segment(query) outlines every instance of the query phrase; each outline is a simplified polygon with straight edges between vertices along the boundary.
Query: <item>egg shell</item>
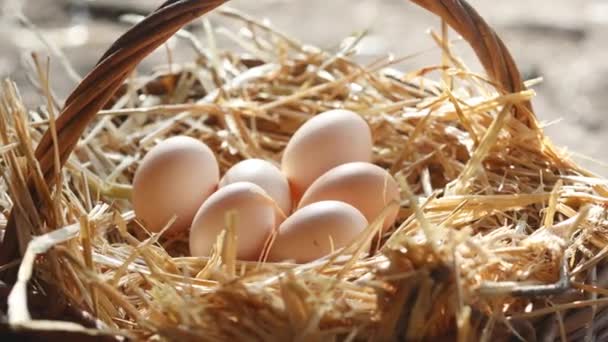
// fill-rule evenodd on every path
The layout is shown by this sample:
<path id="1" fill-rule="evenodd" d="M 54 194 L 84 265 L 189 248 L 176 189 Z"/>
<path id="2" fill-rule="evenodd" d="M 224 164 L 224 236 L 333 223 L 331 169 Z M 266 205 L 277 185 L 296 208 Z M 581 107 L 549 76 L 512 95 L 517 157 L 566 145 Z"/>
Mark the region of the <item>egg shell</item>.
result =
<path id="1" fill-rule="evenodd" d="M 248 182 L 237 182 L 221 188 L 209 197 L 200 208 L 196 214 L 192 223 L 189 241 L 190 251 L 193 256 L 208 256 L 216 242 L 218 236 L 226 227 L 226 217 L 231 211 L 236 214 L 235 230 L 237 239 L 237 258 L 241 260 L 257 260 L 263 248 L 265 242 L 275 227 L 275 204 L 268 194 L 259 186 Z"/>
<path id="2" fill-rule="evenodd" d="M 281 211 L 277 216 L 281 221 L 290 214 L 292 206 L 292 202 L 288 180 L 283 174 L 278 167 L 267 161 L 259 159 L 248 159 L 240 162 L 231 167 L 225 174 L 220 183 L 220 188 L 233 183 L 240 182 L 250 182 L 259 186 L 275 201 Z"/>
<path id="3" fill-rule="evenodd" d="M 340 165 L 330 170 L 317 179 L 302 196 L 299 207 L 303 207 L 313 203 L 328 200 L 342 201 L 355 207 L 365 216 L 369 223 L 377 219 L 392 201 L 399 201 L 400 197 L 398 184 L 392 176 L 384 169 L 374 164 L 359 162 L 354 162 Z M 383 225 L 384 229 L 390 227 L 395 221 L 400 209 L 396 206 L 388 212 Z"/>
<path id="4" fill-rule="evenodd" d="M 370 128 L 364 119 L 354 112 L 346 110 L 331 110 L 318 115 L 310 119 L 299 128 L 288 143 L 284 151 L 281 168 L 290 182 L 294 198 L 298 200 L 305 190 L 320 176 L 332 168 L 345 163 L 358 161 L 371 162 L 373 142 Z"/>
<path id="5" fill-rule="evenodd" d="M 133 181 L 132 201 L 136 217 L 152 232 L 158 232 L 166 226 L 175 215 L 176 220 L 168 231 L 177 232 L 188 228 L 196 212 L 201 205 L 217 187 L 219 180 L 219 167 L 212 150 L 204 143 L 196 139 L 185 136 L 177 136 L 166 139 L 155 146 L 145 155 L 135 173 Z"/>
<path id="6" fill-rule="evenodd" d="M 323 201 L 309 205 L 298 210 L 285 220 L 279 228 L 275 239 L 269 251 L 268 261 L 277 261 L 293 260 L 298 263 L 305 263 L 325 256 L 332 252 L 330 238 L 335 250 L 346 246 L 353 241 L 367 227 L 368 223 L 362 213 L 352 206 L 343 202 L 335 201 Z"/>

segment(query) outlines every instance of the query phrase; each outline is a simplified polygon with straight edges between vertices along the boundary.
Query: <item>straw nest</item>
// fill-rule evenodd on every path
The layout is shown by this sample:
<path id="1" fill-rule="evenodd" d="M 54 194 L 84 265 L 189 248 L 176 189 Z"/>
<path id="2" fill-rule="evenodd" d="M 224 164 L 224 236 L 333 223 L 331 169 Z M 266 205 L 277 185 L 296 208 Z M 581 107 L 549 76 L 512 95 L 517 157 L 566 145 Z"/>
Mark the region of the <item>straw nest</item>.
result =
<path id="1" fill-rule="evenodd" d="M 223 13 L 243 24 L 244 29 L 226 35 L 239 44 L 238 53 L 214 48 L 202 50 L 194 35 L 182 30 L 179 35 L 192 43 L 198 57 L 191 63 L 158 67 L 153 74 L 132 76 L 88 130 L 61 173 L 58 188 L 46 188 L 39 175 L 34 185 L 52 210 L 39 214 L 26 190 L 24 173 L 38 169 L 32 152 L 46 127 L 53 124 L 55 109 L 44 66 L 38 64 L 39 87 L 49 102 L 45 109 L 26 111 L 14 86 L 9 80 L 2 85 L 0 128 L 3 179 L 0 185 L 0 205 L 5 213 L 14 205 L 22 215 L 18 226 L 33 236 L 20 263 L 19 280 L 10 294 L 8 317 L 13 326 L 144 339 L 215 341 L 238 340 L 314 341 L 337 340 L 472 340 L 509 339 L 513 335 L 525 340 L 604 337 L 607 272 L 603 266 L 608 249 L 606 208 L 608 183 L 575 165 L 549 142 L 537 126 L 522 124 L 511 113 L 534 95 L 532 90 L 503 95 L 483 76 L 473 73 L 453 54 L 445 37 L 432 35 L 445 57 L 442 63 L 404 73 L 392 67 L 399 59 L 383 58 L 364 66 L 352 59 L 358 38 L 350 39 L 337 54 L 300 43 L 255 20 L 224 9 Z M 387 169 L 399 180 L 402 194 L 398 223 L 381 238 L 372 256 L 363 248 L 378 235 L 380 218 L 354 244 L 323 259 L 303 265 L 236 262 L 230 229 L 218 238 L 215 252 L 209 259 L 188 257 L 186 237 L 150 234 L 135 220 L 129 200 L 132 175 L 143 155 L 160 140 L 180 133 L 203 140 L 215 151 L 223 171 L 242 159 L 254 157 L 277 161 L 290 136 L 305 120 L 322 111 L 344 107 L 361 114 L 371 125 L 375 142 L 373 162 Z M 31 319 L 66 316 L 80 324 Z M 18 266 L 17 262 L 0 267 L 3 273 Z M 41 222 L 58 222 L 56 227 Z"/>

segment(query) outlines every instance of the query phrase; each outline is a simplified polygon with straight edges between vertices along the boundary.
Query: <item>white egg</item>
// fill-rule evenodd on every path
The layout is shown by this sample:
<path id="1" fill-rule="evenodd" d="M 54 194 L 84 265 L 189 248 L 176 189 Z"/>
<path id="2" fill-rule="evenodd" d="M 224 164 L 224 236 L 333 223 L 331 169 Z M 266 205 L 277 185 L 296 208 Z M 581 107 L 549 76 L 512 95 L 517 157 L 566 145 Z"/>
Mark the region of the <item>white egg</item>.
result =
<path id="1" fill-rule="evenodd" d="M 278 261 L 293 260 L 298 263 L 303 263 L 318 259 L 332 252 L 332 247 L 337 250 L 348 245 L 367 227 L 368 223 L 362 213 L 352 206 L 343 202 L 335 201 L 324 201 L 311 204 L 298 210 L 283 222 L 279 228 L 274 242 L 270 248 L 268 261 Z"/>
<path id="2" fill-rule="evenodd" d="M 231 213 L 235 214 L 236 221 L 234 226 L 237 239 L 237 258 L 241 260 L 248 260 L 253 261 L 257 260 L 261 253 L 265 242 L 275 227 L 276 205 L 270 196 L 259 186 L 248 182 L 239 182 L 224 186 L 214 193 L 205 201 L 196 214 L 192 223 L 189 242 L 191 255 L 196 256 L 209 256 L 219 234 L 226 229 L 227 215 Z"/>
<path id="3" fill-rule="evenodd" d="M 356 161 L 371 162 L 373 142 L 370 128 L 364 119 L 357 114 L 347 110 L 331 110 L 318 115 L 310 119 L 299 128 L 288 143 L 283 154 L 281 167 L 290 182 L 294 199 L 298 200 L 305 190 L 320 176 L 331 169 L 342 164 Z"/>
<path id="4" fill-rule="evenodd" d="M 361 211 L 369 222 L 376 220 L 389 205 L 394 202 L 398 203 L 400 198 L 399 187 L 394 178 L 384 169 L 374 164 L 359 162 L 353 162 L 338 166 L 328 171 L 315 181 L 303 195 L 298 207 L 303 207 L 312 203 L 327 200 L 341 201 L 349 204 Z M 389 228 L 395 221 L 400 207 L 396 205 L 388 211 L 383 224 L 384 229 Z"/>
<path id="5" fill-rule="evenodd" d="M 177 136 L 165 140 L 156 145 L 145 155 L 135 173 L 133 183 L 132 201 L 136 216 L 149 231 L 157 232 L 164 228 L 174 216 L 176 220 L 170 228 L 171 233 L 188 229 L 197 210 L 212 192 L 216 190 L 219 180 L 219 169 L 217 161 L 211 149 L 204 143 L 194 138 L 183 136 Z"/>
<path id="6" fill-rule="evenodd" d="M 278 167 L 267 161 L 259 159 L 248 159 L 240 162 L 231 167 L 225 174 L 220 183 L 220 188 L 232 183 L 241 182 L 250 182 L 259 186 L 266 191 L 267 194 L 274 199 L 281 211 L 281 221 L 290 214 L 292 206 L 292 202 L 289 185 L 287 180 Z"/>

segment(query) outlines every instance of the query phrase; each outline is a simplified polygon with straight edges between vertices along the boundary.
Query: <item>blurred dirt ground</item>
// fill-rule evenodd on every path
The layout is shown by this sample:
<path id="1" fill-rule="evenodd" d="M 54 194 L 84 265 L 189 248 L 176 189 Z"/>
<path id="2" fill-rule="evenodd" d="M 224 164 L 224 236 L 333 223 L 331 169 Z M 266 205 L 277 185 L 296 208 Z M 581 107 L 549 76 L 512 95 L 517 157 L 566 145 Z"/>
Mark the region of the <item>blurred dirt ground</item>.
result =
<path id="1" fill-rule="evenodd" d="M 506 1 L 484 0 L 469 0 L 471 4 L 490 22 L 508 44 L 526 78 L 544 76 L 544 82 L 535 88 L 539 95 L 533 102 L 540 120 L 551 124 L 545 129 L 556 143 L 574 153 L 574 158 L 595 172 L 608 177 L 608 134 L 608 61 L 608 0 L 516 0 Z M 116 20 L 121 14 L 132 13 L 145 14 L 163 2 L 156 0 L 0 0 L 0 78 L 10 77 L 17 81 L 28 104 L 32 107 L 43 103 L 27 79 L 24 64 L 25 57 L 33 51 L 47 53 L 46 48 L 34 34 L 14 20 L 12 14 L 21 9 L 49 40 L 66 54 L 78 73 L 85 74 L 101 54 L 129 26 Z M 258 18 L 267 18 L 276 27 L 301 41 L 333 50 L 344 37 L 364 29 L 370 32 L 361 47 L 362 58 L 377 56 L 388 51 L 398 55 L 410 54 L 434 46 L 426 31 L 439 28 L 439 20 L 405 0 L 256 0 L 233 0 L 228 5 Z M 57 58 L 52 58 L 52 82 L 58 96 L 65 97 L 75 82 L 66 76 Z M 406 70 L 439 62 L 438 55 L 429 53 L 400 64 L 399 68 Z M 479 68 L 472 53 L 464 43 L 456 43 L 456 49 L 470 66 Z M 166 61 L 166 53 L 158 50 L 142 67 L 143 71 L 152 65 Z M 188 59 L 187 48 L 176 45 L 173 52 L 180 58 Z M 212 14 L 212 23 L 218 23 L 221 19 Z M 583 158 L 580 154 L 595 158 L 597 162 Z"/>

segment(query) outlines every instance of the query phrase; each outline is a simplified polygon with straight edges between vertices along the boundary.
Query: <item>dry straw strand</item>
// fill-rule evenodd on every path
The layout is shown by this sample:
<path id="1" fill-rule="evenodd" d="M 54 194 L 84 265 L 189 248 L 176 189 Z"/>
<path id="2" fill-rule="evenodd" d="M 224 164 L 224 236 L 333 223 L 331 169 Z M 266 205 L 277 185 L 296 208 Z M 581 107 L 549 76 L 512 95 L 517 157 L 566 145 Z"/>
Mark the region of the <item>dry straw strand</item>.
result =
<path id="1" fill-rule="evenodd" d="M 349 39 L 340 51 L 330 52 L 302 44 L 266 23 L 225 7 L 196 34 L 181 26 L 222 2 L 179 0 L 166 2 L 153 16 L 143 19 L 107 53 L 69 99 L 61 115 L 54 118 L 47 74 L 40 72 L 41 101 L 48 103 L 47 113 L 26 112 L 12 83 L 3 83 L 0 105 L 0 153 L 5 170 L 0 185 L 2 211 L 14 210 L 10 223 L 2 220 L 5 244 L 21 242 L 24 252 L 8 302 L 10 323 L 92 333 L 85 325 L 31 320 L 26 294 L 34 287 L 39 293 L 56 288 L 72 306 L 95 314 L 104 324 L 103 334 L 117 333 L 138 339 L 227 340 L 389 340 L 393 339 L 469 341 L 529 337 L 531 325 L 535 338 L 583 338 L 601 332 L 606 303 L 604 262 L 608 253 L 606 206 L 607 183 L 571 162 L 544 137 L 528 104 L 535 93 L 524 86 L 514 62 L 499 38 L 463 0 L 414 0 L 440 16 L 474 46 L 489 76 L 485 77 L 465 68 L 449 44 L 446 32 L 432 35 L 444 57 L 441 65 L 405 72 L 392 69 L 401 58 L 382 58 L 362 67 L 353 55 L 358 39 Z M 375 137 L 374 162 L 391 171 L 400 181 L 403 202 L 387 206 L 399 205 L 399 221 L 390 231 L 379 235 L 382 214 L 351 246 L 308 264 L 240 262 L 235 257 L 232 215 L 209 258 L 189 258 L 184 236 L 151 235 L 136 221 L 128 200 L 133 173 L 144 155 L 158 140 L 181 133 L 203 140 L 215 151 L 223 171 L 248 156 L 278 161 L 288 139 L 306 119 L 334 107 L 356 110 L 369 124 Z M 199 59 L 182 65 L 160 66 L 148 76 L 131 72 L 138 61 L 175 33 L 188 40 Z M 14 251 L 3 250 L 2 274 L 15 269 Z M 222 49 L 221 36 L 238 43 L 238 50 Z M 581 317 L 593 317 L 596 323 L 589 325 Z M 380 246 L 366 256 L 370 244 Z M 160 31 L 157 36 L 147 34 L 152 28 Z"/>

